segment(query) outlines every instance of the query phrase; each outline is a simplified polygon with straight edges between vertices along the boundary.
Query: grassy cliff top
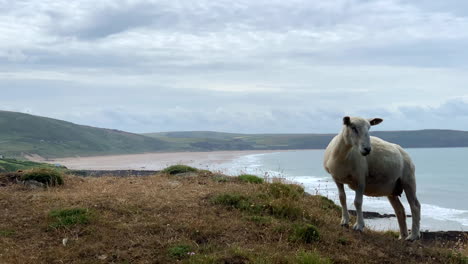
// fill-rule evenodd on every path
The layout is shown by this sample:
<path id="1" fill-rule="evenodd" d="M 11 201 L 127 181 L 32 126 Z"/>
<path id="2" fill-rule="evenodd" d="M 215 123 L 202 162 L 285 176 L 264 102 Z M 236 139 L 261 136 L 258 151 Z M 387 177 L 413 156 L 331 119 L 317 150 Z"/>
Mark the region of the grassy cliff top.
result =
<path id="1" fill-rule="evenodd" d="M 341 212 L 336 205 L 325 197 L 306 194 L 301 186 L 286 184 L 278 180 L 271 182 L 261 181 L 250 175 L 239 177 L 229 177 L 206 171 L 195 171 L 179 166 L 153 176 L 120 178 L 114 177 L 86 178 L 75 176 L 64 176 L 64 185 L 58 187 L 30 189 L 18 184 L 8 184 L 0 189 L 0 263 L 264 263 L 467 263 L 468 248 L 462 243 L 443 244 L 420 241 L 412 243 L 398 240 L 393 232 L 382 233 L 367 230 L 361 234 L 339 226 Z"/>

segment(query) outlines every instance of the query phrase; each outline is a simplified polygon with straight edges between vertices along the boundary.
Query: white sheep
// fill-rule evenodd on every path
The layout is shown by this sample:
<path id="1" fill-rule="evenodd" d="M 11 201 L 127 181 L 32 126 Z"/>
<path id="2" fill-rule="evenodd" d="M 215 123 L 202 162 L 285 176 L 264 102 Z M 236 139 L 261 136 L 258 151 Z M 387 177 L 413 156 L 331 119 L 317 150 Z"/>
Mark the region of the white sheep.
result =
<path id="1" fill-rule="evenodd" d="M 349 214 L 347 208 L 344 184 L 346 184 L 355 191 L 355 198 L 354 202 L 357 214 L 357 220 L 353 228 L 358 231 L 362 231 L 364 227 L 362 208 L 363 195 L 372 196 L 387 196 L 394 210 L 398 220 L 400 231 L 400 239 L 404 237 L 408 240 L 415 240 L 420 238 L 420 204 L 416 196 L 415 168 L 408 154 L 398 145 L 387 142 L 379 138 L 369 136 L 369 128 L 384 121 L 379 118 L 367 119 L 347 116 L 343 118 L 344 125 L 341 133 L 334 137 L 325 151 L 324 164 L 325 170 L 331 174 L 339 190 L 339 197 L 342 208 L 342 226 L 349 226 Z M 408 236 L 405 210 L 399 198 L 404 189 L 412 214 L 412 233 Z"/>

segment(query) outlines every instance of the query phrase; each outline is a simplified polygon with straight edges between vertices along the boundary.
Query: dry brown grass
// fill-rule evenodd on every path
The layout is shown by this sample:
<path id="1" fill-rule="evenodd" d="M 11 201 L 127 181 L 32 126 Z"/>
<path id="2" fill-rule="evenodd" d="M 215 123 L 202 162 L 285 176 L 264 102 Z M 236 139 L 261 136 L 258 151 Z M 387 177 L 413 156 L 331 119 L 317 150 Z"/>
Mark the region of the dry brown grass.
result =
<path id="1" fill-rule="evenodd" d="M 249 184 L 234 180 L 220 181 L 209 172 L 200 172 L 201 175 L 191 174 L 179 176 L 161 175 L 121 178 L 108 177 L 96 178 L 84 178 L 66 175 L 64 185 L 60 187 L 31 190 L 16 184 L 0 187 L 0 263 L 227 263 L 317 263 L 300 256 L 305 253 L 320 257 L 324 264 L 328 260 L 336 263 L 464 263 L 463 256 L 467 250 L 463 244 L 456 251 L 438 246 L 399 241 L 389 234 L 367 231 L 361 234 L 339 227 L 340 213 L 321 197 L 305 195 L 290 197 L 269 194 L 269 184 Z M 279 204 L 300 209 L 300 218 L 272 214 L 270 209 L 254 210 L 240 209 L 213 203 L 213 199 L 222 194 L 236 194 L 245 196 L 258 205 L 270 208 L 268 204 Z M 90 223 L 58 228 L 52 227 L 51 210 L 78 208 L 90 209 Z M 308 243 L 290 238 L 296 225 L 312 224 L 319 230 L 320 240 Z M 180 248 L 182 257 L 175 256 Z M 69 239 L 64 246 L 63 239 Z"/>

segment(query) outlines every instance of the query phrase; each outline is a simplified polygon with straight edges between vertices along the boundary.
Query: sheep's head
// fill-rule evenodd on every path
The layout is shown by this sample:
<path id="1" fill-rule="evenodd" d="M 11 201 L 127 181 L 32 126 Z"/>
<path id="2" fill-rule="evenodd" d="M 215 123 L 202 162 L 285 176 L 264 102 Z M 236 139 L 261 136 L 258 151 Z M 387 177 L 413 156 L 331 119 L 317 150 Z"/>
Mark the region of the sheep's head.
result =
<path id="1" fill-rule="evenodd" d="M 383 120 L 379 118 L 366 119 L 358 117 L 351 117 L 347 116 L 343 118 L 344 129 L 343 127 L 343 135 L 346 143 L 353 146 L 357 147 L 362 155 L 365 156 L 369 155 L 372 149 L 371 148 L 370 138 L 369 131 L 370 127 L 376 125 L 380 124 Z"/>

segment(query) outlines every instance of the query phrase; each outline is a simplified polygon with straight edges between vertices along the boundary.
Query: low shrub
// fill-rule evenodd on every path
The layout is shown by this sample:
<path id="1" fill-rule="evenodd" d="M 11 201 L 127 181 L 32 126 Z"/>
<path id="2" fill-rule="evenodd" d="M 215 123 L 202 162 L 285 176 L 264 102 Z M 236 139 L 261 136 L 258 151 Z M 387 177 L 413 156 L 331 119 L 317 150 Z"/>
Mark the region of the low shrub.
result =
<path id="1" fill-rule="evenodd" d="M 305 243 L 311 243 L 320 239 L 319 231 L 318 230 L 314 225 L 309 224 L 305 224 L 303 225 L 296 225 L 294 228 L 292 236 L 291 235 L 291 240 L 295 241 L 299 241 Z"/>
<path id="2" fill-rule="evenodd" d="M 33 180 L 44 184 L 48 186 L 62 185 L 64 183 L 62 174 L 58 171 L 53 169 L 47 168 L 35 168 L 24 172 L 21 178 L 24 181 L 29 181 Z"/>
<path id="3" fill-rule="evenodd" d="M 264 179 L 254 175 L 246 174 L 241 174 L 243 175 L 239 175 L 238 178 L 240 181 L 250 183 L 256 184 L 260 184 L 264 182 Z"/>
<path id="4" fill-rule="evenodd" d="M 198 169 L 185 165 L 173 165 L 164 169 L 162 172 L 165 173 L 172 175 L 180 174 L 184 173 L 193 172 L 197 172 L 198 170 Z"/>
<path id="5" fill-rule="evenodd" d="M 54 210 L 49 213 L 49 217 L 54 221 L 50 225 L 50 227 L 57 228 L 55 229 L 66 227 L 82 224 L 83 225 L 90 223 L 90 219 L 91 215 L 88 209 L 80 208 L 72 208 L 70 209 Z"/>

